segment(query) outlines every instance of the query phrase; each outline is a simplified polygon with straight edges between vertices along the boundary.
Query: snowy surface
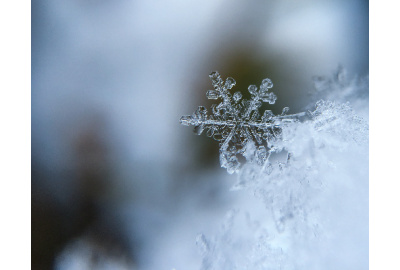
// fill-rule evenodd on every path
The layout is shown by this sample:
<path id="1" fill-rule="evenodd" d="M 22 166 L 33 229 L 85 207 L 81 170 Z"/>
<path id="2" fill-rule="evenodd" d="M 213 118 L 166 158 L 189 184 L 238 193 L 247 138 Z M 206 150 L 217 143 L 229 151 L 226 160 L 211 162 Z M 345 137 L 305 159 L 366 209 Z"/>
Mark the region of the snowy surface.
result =
<path id="1" fill-rule="evenodd" d="M 209 238 L 203 234 L 198 235 L 197 242 L 203 258 L 202 269 L 368 269 L 368 129 L 368 122 L 357 115 L 349 103 L 340 103 L 340 97 L 357 96 L 368 90 L 365 81 L 351 86 L 344 76 L 345 70 L 339 69 L 334 83 L 328 80 L 319 82 L 325 85 L 324 91 L 337 98 L 339 101 L 317 101 L 314 111 L 309 111 L 306 120 L 281 122 L 280 116 L 271 116 L 274 124 L 279 123 L 279 136 L 263 136 L 265 147 L 255 133 L 245 132 L 252 124 L 267 124 L 261 120 L 249 122 L 249 117 L 239 117 L 239 113 L 230 108 L 230 103 L 221 102 L 226 117 L 217 120 L 225 123 L 224 128 L 228 130 L 220 143 L 220 155 L 225 156 L 229 155 L 229 151 L 225 145 L 231 142 L 242 147 L 242 154 L 247 159 L 244 166 L 235 170 L 239 175 L 239 181 L 231 189 L 239 193 L 233 207 L 226 215 L 220 231 Z M 184 124 L 213 126 L 206 114 L 198 118 L 195 112 Z M 229 173 L 233 165 L 237 165 L 237 158 L 220 161 Z M 233 140 L 229 130 L 236 131 L 244 139 Z M 362 100 L 365 107 L 369 105 L 364 95 L 364 99 L 357 98 L 358 106 Z M 266 152 L 261 159 L 259 151 L 261 146 Z M 243 115 L 252 106 L 244 106 Z M 369 109 L 364 107 L 359 109 L 364 112 Z M 244 129 L 243 133 L 235 130 Z"/>

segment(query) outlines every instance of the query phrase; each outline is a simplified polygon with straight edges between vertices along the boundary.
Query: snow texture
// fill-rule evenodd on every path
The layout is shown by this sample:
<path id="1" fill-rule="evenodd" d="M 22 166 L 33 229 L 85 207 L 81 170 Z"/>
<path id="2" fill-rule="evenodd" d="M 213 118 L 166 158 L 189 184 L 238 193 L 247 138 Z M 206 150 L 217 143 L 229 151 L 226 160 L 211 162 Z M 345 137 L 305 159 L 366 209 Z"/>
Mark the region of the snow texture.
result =
<path id="1" fill-rule="evenodd" d="M 260 120 L 258 112 L 261 101 L 273 104 L 277 97 L 269 91 L 273 83 L 266 78 L 258 91 L 256 86 L 248 86 L 253 99 L 239 102 L 241 94 L 237 93 L 232 96 L 229 91 L 235 83 L 231 77 L 224 84 L 218 73 L 210 74 L 215 90 L 210 90 L 206 96 L 213 99 L 221 98 L 222 102 L 212 109 L 213 115 L 207 116 L 205 107 L 201 107 L 191 116 L 181 117 L 182 124 L 195 126 L 195 130 L 200 135 L 205 129 L 209 135 L 220 141 L 220 154 L 221 166 L 227 168 L 229 173 L 238 172 L 238 182 L 231 187 L 235 191 L 240 191 L 246 195 L 228 212 L 220 231 L 211 237 L 199 234 L 196 241 L 202 257 L 201 270 L 218 269 L 368 269 L 368 123 L 356 113 L 349 102 L 341 102 L 348 97 L 359 97 L 368 90 L 366 83 L 350 83 L 343 75 L 345 70 L 339 69 L 335 76 L 336 80 L 318 79 L 317 92 L 326 91 L 325 97 L 337 97 L 336 100 L 319 100 L 314 106 L 313 110 L 298 114 L 287 115 L 287 109 L 277 116 L 266 110 Z M 246 163 L 240 166 L 237 157 L 238 153 L 245 157 Z"/>

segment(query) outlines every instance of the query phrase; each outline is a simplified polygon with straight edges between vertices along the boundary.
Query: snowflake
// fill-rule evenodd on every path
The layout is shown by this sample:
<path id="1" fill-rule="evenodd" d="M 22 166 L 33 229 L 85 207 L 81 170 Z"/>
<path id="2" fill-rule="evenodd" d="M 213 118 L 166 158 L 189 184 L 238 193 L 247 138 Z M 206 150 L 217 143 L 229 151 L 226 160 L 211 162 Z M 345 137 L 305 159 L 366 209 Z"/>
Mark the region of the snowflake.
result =
<path id="1" fill-rule="evenodd" d="M 229 77 L 224 82 L 218 72 L 212 72 L 209 76 L 212 82 L 214 90 L 208 90 L 206 94 L 208 99 L 221 100 L 220 104 L 213 104 L 211 107 L 212 114 L 208 115 L 207 110 L 204 106 L 200 106 L 192 115 L 182 116 L 180 120 L 181 125 L 194 126 L 195 133 L 199 135 L 206 131 L 207 136 L 211 137 L 220 142 L 220 161 L 221 167 L 226 168 L 229 174 L 239 171 L 240 165 L 238 155 L 244 156 L 247 160 L 256 162 L 261 165 L 267 161 L 270 154 L 274 151 L 273 142 L 279 139 L 284 125 L 298 121 L 307 114 L 303 113 L 287 115 L 289 108 L 285 107 L 280 115 L 274 115 L 271 110 L 265 110 L 262 117 L 259 112 L 262 103 L 274 104 L 277 98 L 275 94 L 269 91 L 273 86 L 272 81 L 267 78 L 263 80 L 259 88 L 255 85 L 251 85 L 247 88 L 251 96 L 250 100 L 242 99 L 242 92 L 236 92 L 232 95 L 230 91 L 237 83 L 233 78 Z M 252 151 L 252 153 L 246 153 L 246 151 Z"/>
<path id="2" fill-rule="evenodd" d="M 252 84 L 247 88 L 252 98 L 243 101 L 241 92 L 230 92 L 236 82 L 230 77 L 223 81 L 217 72 L 209 74 L 215 89 L 207 91 L 207 98 L 219 101 L 211 107 L 210 113 L 201 105 L 192 115 L 181 117 L 181 124 L 194 127 L 197 134 L 205 133 L 220 142 L 220 164 L 230 173 L 238 172 L 237 182 L 230 190 L 244 190 L 256 199 L 245 203 L 241 198 L 233 202 L 234 207 L 227 215 L 220 230 L 214 235 L 199 234 L 195 241 L 202 255 L 201 269 L 311 269 L 326 265 L 326 259 L 334 261 L 339 253 L 331 252 L 346 250 L 338 268 L 354 264 L 366 265 L 368 257 L 365 247 L 368 243 L 368 122 L 358 115 L 352 104 L 356 103 L 361 112 L 368 112 L 368 85 L 362 80 L 347 79 L 342 69 L 329 80 L 318 76 L 314 99 L 325 98 L 306 107 L 306 112 L 288 115 L 288 108 L 284 108 L 282 114 L 274 115 L 269 109 L 260 113 L 263 102 L 273 105 L 277 96 L 269 90 L 273 87 L 271 80 L 264 79 L 259 88 Z M 362 252 L 355 253 L 357 260 L 348 260 L 348 243 L 361 247 Z M 240 155 L 247 161 L 243 166 L 239 163 Z M 361 203 L 354 204 L 355 198 Z M 331 223 L 338 219 L 340 223 Z M 354 219 L 354 212 L 359 216 Z M 330 241 L 335 238 L 341 241 Z"/>

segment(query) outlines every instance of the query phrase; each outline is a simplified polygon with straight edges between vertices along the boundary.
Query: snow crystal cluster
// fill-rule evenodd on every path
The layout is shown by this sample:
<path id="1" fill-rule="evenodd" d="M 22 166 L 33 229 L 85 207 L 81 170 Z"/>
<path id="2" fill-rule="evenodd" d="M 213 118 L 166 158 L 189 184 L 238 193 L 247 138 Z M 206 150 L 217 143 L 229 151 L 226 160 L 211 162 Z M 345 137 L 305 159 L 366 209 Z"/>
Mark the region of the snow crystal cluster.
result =
<path id="1" fill-rule="evenodd" d="M 197 134 L 206 131 L 208 136 L 220 141 L 220 164 L 230 173 L 238 172 L 238 181 L 231 189 L 247 193 L 245 198 L 238 201 L 228 213 L 220 232 L 211 238 L 199 233 L 196 241 L 202 255 L 202 270 L 211 269 L 368 269 L 368 123 L 356 113 L 345 97 L 360 97 L 368 91 L 367 84 L 350 84 L 343 75 L 343 70 L 339 70 L 335 80 L 318 80 L 317 90 L 326 92 L 325 97 L 342 97 L 318 101 L 308 112 L 288 115 L 286 107 L 281 115 L 275 115 L 267 109 L 260 118 L 259 109 L 263 101 L 273 105 L 277 97 L 270 91 L 273 82 L 264 78 L 259 90 L 254 84 L 248 87 L 252 100 L 241 100 L 242 95 L 238 92 L 232 95 L 229 91 L 236 83 L 231 77 L 224 82 L 216 71 L 210 75 L 214 88 L 206 93 L 209 99 L 222 99 L 219 104 L 212 106 L 211 115 L 207 115 L 207 110 L 201 106 L 190 116 L 183 116 L 180 123 L 194 126 Z M 368 101 L 348 99 L 357 102 L 359 108 L 368 107 Z M 245 158 L 245 164 L 239 165 L 238 154 Z"/>

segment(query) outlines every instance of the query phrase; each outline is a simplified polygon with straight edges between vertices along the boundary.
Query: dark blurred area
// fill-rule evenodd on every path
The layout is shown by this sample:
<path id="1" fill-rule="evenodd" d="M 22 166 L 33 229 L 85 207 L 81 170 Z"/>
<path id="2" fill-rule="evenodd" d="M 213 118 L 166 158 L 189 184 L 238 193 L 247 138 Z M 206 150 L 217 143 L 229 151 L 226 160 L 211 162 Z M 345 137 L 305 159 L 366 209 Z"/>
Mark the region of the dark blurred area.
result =
<path id="1" fill-rule="evenodd" d="M 78 0 L 64 1 L 36 0 L 32 4 L 32 269 L 173 269 L 198 269 L 194 238 L 199 229 L 203 229 L 230 204 L 226 191 L 231 178 L 219 167 L 217 143 L 204 136 L 197 137 L 179 123 L 180 116 L 191 114 L 198 105 L 211 106 L 204 93 L 212 87 L 207 74 L 217 69 L 224 78 L 233 77 L 237 83 L 234 89 L 244 94 L 249 84 L 259 85 L 267 76 L 273 81 L 278 100 L 270 109 L 278 114 L 287 105 L 294 114 L 309 105 L 307 93 L 313 88 L 312 76 L 331 75 L 340 64 L 355 76 L 368 76 L 368 1 L 357 0 L 249 1 L 204 1 L 200 2 L 104 0 L 100 1 Z"/>

